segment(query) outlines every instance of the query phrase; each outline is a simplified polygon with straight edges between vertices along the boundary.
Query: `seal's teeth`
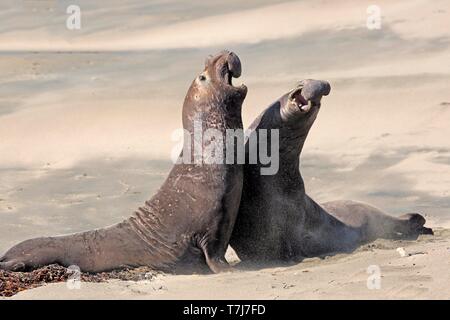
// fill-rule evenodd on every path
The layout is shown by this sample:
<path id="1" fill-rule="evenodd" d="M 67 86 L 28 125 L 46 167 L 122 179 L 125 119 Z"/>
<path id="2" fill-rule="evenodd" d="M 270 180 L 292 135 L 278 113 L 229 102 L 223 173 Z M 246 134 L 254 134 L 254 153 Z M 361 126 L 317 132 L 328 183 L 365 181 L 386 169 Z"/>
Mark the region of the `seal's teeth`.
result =
<path id="1" fill-rule="evenodd" d="M 311 107 L 312 109 L 312 102 L 310 101 L 309 100 L 307 105 L 303 105 L 299 108 L 304 112 L 306 112 L 310 111 Z"/>

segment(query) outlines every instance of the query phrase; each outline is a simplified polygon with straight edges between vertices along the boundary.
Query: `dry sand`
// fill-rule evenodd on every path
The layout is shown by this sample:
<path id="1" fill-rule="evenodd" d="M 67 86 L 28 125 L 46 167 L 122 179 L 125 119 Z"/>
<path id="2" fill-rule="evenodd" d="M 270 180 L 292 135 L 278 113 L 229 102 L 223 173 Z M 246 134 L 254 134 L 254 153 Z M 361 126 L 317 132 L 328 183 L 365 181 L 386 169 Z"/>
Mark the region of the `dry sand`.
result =
<path id="1" fill-rule="evenodd" d="M 250 88 L 244 107 L 244 125 L 248 125 L 262 109 L 302 78 L 329 79 L 334 90 L 326 99 L 302 154 L 302 170 L 308 193 L 319 202 L 337 199 L 353 199 L 369 202 L 395 215 L 407 212 L 422 212 L 434 227 L 450 228 L 450 4 L 447 0 L 377 1 L 382 11 L 381 30 L 366 29 L 367 7 L 373 1 L 252 1 L 184 2 L 169 1 L 149 3 L 137 0 L 123 1 L 113 0 L 104 8 L 89 1 L 79 1 L 84 17 L 81 31 L 73 32 L 65 28 L 65 7 L 52 1 L 27 2 L 5 1 L 0 4 L 0 165 L 0 253 L 19 241 L 32 237 L 75 232 L 116 223 L 126 217 L 160 186 L 171 167 L 170 155 L 175 142 L 171 140 L 171 133 L 181 125 L 181 105 L 189 83 L 202 67 L 204 57 L 225 47 L 237 52 L 244 63 L 242 81 Z M 448 231 L 442 230 L 439 236 L 410 243 L 381 241 L 372 248 L 323 260 L 318 259 L 291 266 L 245 271 L 240 267 L 235 273 L 209 276 L 164 276 L 156 282 L 145 283 L 113 282 L 106 284 L 83 284 L 82 290 L 67 290 L 64 284 L 51 285 L 21 293 L 16 298 L 324 298 L 450 298 L 448 265 L 450 256 Z M 381 290 L 367 290 L 367 266 L 380 265 L 382 275 Z M 399 256 L 396 247 L 404 247 L 407 252 L 426 252 L 406 257 Z"/>

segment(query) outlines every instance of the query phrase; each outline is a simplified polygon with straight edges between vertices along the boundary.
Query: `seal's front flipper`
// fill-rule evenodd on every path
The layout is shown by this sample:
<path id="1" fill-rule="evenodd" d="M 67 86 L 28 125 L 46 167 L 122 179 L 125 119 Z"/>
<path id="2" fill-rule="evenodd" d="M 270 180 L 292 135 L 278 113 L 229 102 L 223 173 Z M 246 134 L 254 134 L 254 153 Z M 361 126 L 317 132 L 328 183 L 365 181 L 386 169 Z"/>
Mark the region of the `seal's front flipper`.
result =
<path id="1" fill-rule="evenodd" d="M 224 258 L 212 258 L 205 256 L 206 258 L 206 262 L 211 271 L 215 273 L 228 272 L 234 271 L 233 270 L 233 269 Z"/>
<path id="2" fill-rule="evenodd" d="M 426 220 L 423 216 L 417 213 L 409 213 L 403 215 L 399 217 L 400 221 L 400 225 L 397 231 L 403 235 L 407 237 L 417 237 L 421 234 L 425 234 L 432 235 L 434 234 L 431 228 L 424 227 Z"/>
<path id="3" fill-rule="evenodd" d="M 210 242 L 205 238 L 198 244 L 203 253 L 205 258 L 206 263 L 210 269 L 214 273 L 219 273 L 223 272 L 232 271 L 233 269 L 228 263 L 224 257 L 224 253 L 220 255 L 220 249 L 218 248 L 219 244 Z"/>
<path id="4" fill-rule="evenodd" d="M 48 237 L 43 237 L 41 238 L 36 238 L 23 241 L 9 249 L 2 258 L 0 265 L 0 269 L 11 271 L 29 271 L 47 265 L 54 263 L 59 263 L 60 259 L 63 255 L 63 251 L 59 239 Z"/>
<path id="5" fill-rule="evenodd" d="M 431 228 L 423 227 L 422 227 L 420 231 L 420 234 L 429 235 L 434 235 L 434 233 L 432 229 Z"/>

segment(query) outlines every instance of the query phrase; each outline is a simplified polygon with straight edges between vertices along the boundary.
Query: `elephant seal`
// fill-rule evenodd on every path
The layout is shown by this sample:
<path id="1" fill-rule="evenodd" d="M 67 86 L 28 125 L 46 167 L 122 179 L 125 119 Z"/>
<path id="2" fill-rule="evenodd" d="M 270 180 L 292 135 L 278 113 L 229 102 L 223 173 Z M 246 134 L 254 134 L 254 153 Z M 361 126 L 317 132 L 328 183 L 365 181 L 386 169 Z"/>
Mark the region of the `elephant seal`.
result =
<path id="1" fill-rule="evenodd" d="M 320 109 L 322 96 L 328 95 L 331 89 L 329 82 L 308 79 L 301 81 L 299 85 L 269 106 L 252 124 L 249 129 L 250 133 L 258 136 L 261 129 L 271 130 L 275 129 L 279 130 L 279 171 L 273 175 L 261 175 L 260 168 L 266 166 L 258 157 L 256 164 L 246 163 L 244 167 L 244 182 L 242 198 L 237 219 L 230 243 L 242 261 L 300 261 L 305 257 L 352 251 L 359 245 L 379 238 L 416 237 L 421 233 L 430 233 L 432 229 L 424 228 L 425 219 L 418 214 L 409 214 L 396 219 L 375 208 L 365 204 L 352 201 L 329 202 L 321 206 L 307 195 L 300 171 L 300 154 L 309 131 L 315 120 Z M 246 145 L 246 155 L 254 151 L 247 138 Z"/>
<path id="2" fill-rule="evenodd" d="M 22 242 L 10 249 L 0 260 L 0 269 L 16 271 L 21 270 L 29 270 L 55 263 L 65 266 L 75 265 L 85 272 L 101 272 L 126 267 L 148 266 L 158 270 L 178 272 L 209 269 L 216 273 L 229 268 L 225 255 L 237 213 L 241 194 L 243 176 L 242 165 L 232 164 L 201 164 L 185 161 L 175 164 L 164 183 L 155 195 L 141 207 L 128 219 L 110 227 L 63 236 L 37 238 Z M 184 101 L 182 115 L 184 131 L 184 148 L 179 159 L 183 159 L 183 152 L 192 146 L 195 119 L 200 120 L 202 133 L 211 128 L 224 135 L 227 129 L 242 129 L 241 108 L 248 89 L 244 85 L 237 87 L 232 85 L 231 77 L 239 77 L 241 73 L 241 64 L 237 55 L 231 52 L 224 51 L 214 56 L 210 56 L 206 61 L 204 71 L 193 80 Z M 215 140 L 204 141 L 201 150 L 206 150 L 206 145 L 210 146 L 216 144 Z M 221 143 L 219 152 L 227 152 Z"/>

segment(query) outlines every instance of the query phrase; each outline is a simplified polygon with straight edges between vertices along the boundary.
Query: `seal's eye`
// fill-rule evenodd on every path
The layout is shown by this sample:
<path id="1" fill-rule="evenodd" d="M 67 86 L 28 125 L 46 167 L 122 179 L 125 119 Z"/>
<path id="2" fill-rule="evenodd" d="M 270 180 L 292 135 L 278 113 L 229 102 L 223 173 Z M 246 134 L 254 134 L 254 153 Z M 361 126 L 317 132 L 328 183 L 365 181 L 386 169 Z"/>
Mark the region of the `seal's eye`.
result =
<path id="1" fill-rule="evenodd" d="M 205 81 L 206 80 L 206 76 L 202 75 L 200 75 L 199 78 L 200 81 Z"/>

